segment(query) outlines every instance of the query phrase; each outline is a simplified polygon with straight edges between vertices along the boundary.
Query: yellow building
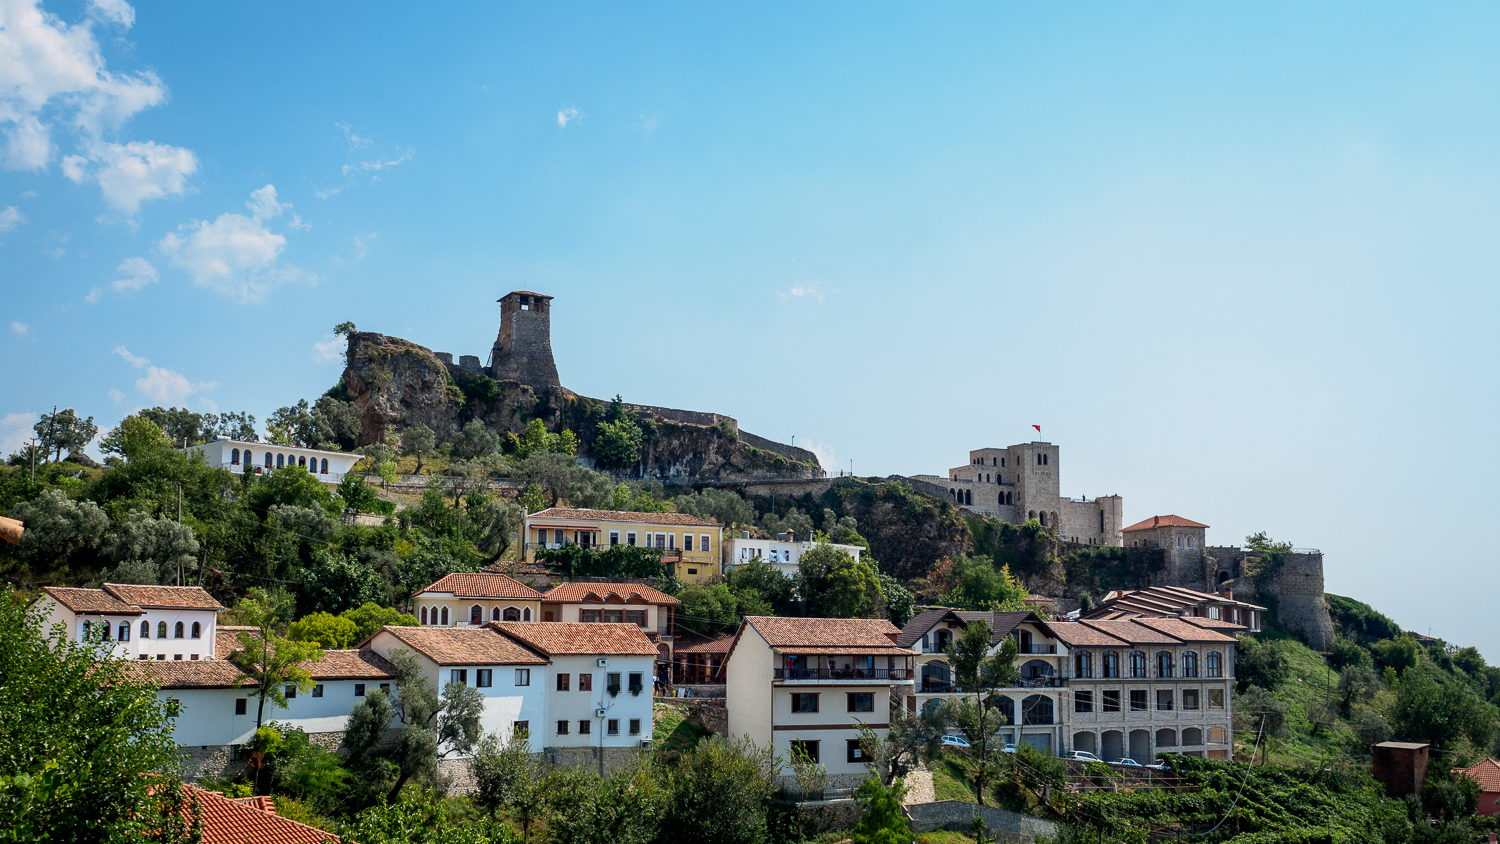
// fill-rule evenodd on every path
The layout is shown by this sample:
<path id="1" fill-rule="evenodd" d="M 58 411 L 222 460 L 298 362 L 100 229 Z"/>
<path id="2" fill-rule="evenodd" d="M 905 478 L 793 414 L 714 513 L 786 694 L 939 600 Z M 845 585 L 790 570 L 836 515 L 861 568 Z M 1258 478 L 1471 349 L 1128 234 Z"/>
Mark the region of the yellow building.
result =
<path id="1" fill-rule="evenodd" d="M 682 513 L 653 513 L 565 508 L 550 508 L 528 516 L 525 525 L 525 561 L 535 563 L 537 549 L 555 549 L 571 544 L 603 550 L 616 545 L 658 548 L 683 583 L 705 584 L 719 581 L 722 527 L 714 522 Z"/>

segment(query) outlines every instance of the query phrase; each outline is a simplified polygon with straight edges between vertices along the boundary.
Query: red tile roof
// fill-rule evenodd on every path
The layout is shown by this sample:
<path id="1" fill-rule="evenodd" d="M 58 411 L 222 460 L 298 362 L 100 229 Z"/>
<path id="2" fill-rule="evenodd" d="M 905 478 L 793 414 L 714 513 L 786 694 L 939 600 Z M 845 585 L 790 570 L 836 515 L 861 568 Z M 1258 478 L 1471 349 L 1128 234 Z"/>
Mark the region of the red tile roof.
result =
<path id="1" fill-rule="evenodd" d="M 1055 622 L 1048 626 L 1057 638 L 1070 647 L 1104 647 L 1119 648 L 1128 646 L 1128 643 L 1103 632 L 1089 625 L 1078 622 Z"/>
<path id="2" fill-rule="evenodd" d="M 334 834 L 276 815 L 273 807 L 268 807 L 269 798 L 229 799 L 220 793 L 209 791 L 184 783 L 183 788 L 198 802 L 203 831 L 202 844 L 320 844 L 324 842 L 340 842 L 340 838 Z"/>
<path id="3" fill-rule="evenodd" d="M 552 507 L 531 515 L 528 520 L 545 519 L 620 522 L 631 522 L 654 525 L 705 527 L 721 527 L 720 523 L 681 513 L 655 513 Z"/>
<path id="4" fill-rule="evenodd" d="M 187 609 L 198 609 L 220 611 L 227 609 L 201 587 L 173 586 L 154 586 L 127 584 L 113 584 L 105 583 L 103 589 L 123 601 L 144 608 Z"/>
<path id="5" fill-rule="evenodd" d="M 313 680 L 363 679 L 390 679 L 396 676 L 394 668 L 382 655 L 370 650 L 345 649 L 347 650 L 325 650 L 323 657 L 308 667 Z"/>
<path id="6" fill-rule="evenodd" d="M 473 628 L 441 627 L 407 627 L 385 626 L 380 632 L 389 633 L 410 648 L 441 665 L 545 665 L 547 660 L 488 626 Z"/>
<path id="7" fill-rule="evenodd" d="M 238 680 L 244 687 L 255 688 L 257 684 L 232 662 L 218 659 L 206 660 L 154 660 L 130 660 L 123 663 L 124 667 L 150 680 L 163 689 L 212 688 L 233 688 Z"/>
<path id="8" fill-rule="evenodd" d="M 734 638 L 733 634 L 721 633 L 713 636 L 702 636 L 696 635 L 678 636 L 671 647 L 674 654 L 704 653 L 725 653 L 729 650 Z"/>
<path id="9" fill-rule="evenodd" d="M 651 587 L 638 584 L 616 583 L 568 582 L 560 584 L 548 590 L 543 596 L 543 601 L 563 603 L 610 604 L 638 603 L 662 605 L 681 605 L 679 600 Z"/>
<path id="10" fill-rule="evenodd" d="M 1471 777 L 1479 783 L 1480 791 L 1492 793 L 1500 792 L 1500 762 L 1492 758 L 1486 758 L 1468 768 L 1455 769 L 1454 773 Z"/>
<path id="11" fill-rule="evenodd" d="M 130 604 L 100 589 L 57 587 L 43 587 L 42 591 L 63 606 L 76 613 L 91 613 L 129 615 L 139 615 L 144 613 L 141 607 Z"/>
<path id="12" fill-rule="evenodd" d="M 653 643 L 637 625 L 625 623 L 528 622 L 493 622 L 486 625 L 548 656 L 563 655 L 654 655 L 658 652 Z"/>
<path id="13" fill-rule="evenodd" d="M 1135 620 L 1136 624 L 1146 626 L 1169 635 L 1183 642 L 1199 642 L 1222 643 L 1233 645 L 1236 641 L 1235 637 L 1211 630 L 1189 622 L 1185 619 L 1173 618 L 1143 617 Z"/>
<path id="14" fill-rule="evenodd" d="M 1107 621 L 1085 620 L 1078 623 L 1092 627 L 1114 638 L 1132 645 L 1144 645 L 1159 644 L 1170 645 L 1181 644 L 1178 639 L 1159 630 L 1130 621 Z"/>
<path id="15" fill-rule="evenodd" d="M 227 659 L 235 651 L 243 648 L 242 634 L 258 632 L 259 628 L 247 626 L 218 625 L 216 631 L 214 659 Z"/>
<path id="16" fill-rule="evenodd" d="M 452 573 L 420 590 L 417 594 L 432 593 L 451 593 L 459 598 L 542 600 L 542 593 L 504 574 L 492 573 Z"/>
<path id="17" fill-rule="evenodd" d="M 1207 525 L 1175 515 L 1168 515 L 1164 516 L 1154 516 L 1128 527 L 1123 528 L 1121 532 L 1126 532 L 1163 527 L 1207 528 Z"/>
<path id="18" fill-rule="evenodd" d="M 744 623 L 753 628 L 774 650 L 820 648 L 820 652 L 877 650 L 883 653 L 902 651 L 893 638 L 900 631 L 887 620 L 854 619 L 797 618 L 747 616 Z"/>

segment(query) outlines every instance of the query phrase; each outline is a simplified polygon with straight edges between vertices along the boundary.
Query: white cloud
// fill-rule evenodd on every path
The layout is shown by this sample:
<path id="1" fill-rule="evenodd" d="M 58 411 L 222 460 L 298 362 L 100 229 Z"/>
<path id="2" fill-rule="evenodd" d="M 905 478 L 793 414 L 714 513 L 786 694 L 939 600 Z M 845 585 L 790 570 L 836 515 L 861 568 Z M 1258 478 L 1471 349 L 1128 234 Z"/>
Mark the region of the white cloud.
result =
<path id="1" fill-rule="evenodd" d="M 557 122 L 560 128 L 566 128 L 570 122 L 580 121 L 583 116 L 577 108 L 567 108 L 557 112 Z"/>
<path id="2" fill-rule="evenodd" d="M 19 210 L 16 206 L 8 206 L 0 211 L 0 233 L 7 233 L 12 231 L 27 220 L 27 219 Z"/>
<path id="3" fill-rule="evenodd" d="M 146 374 L 135 382 L 136 390 L 159 404 L 170 406 L 182 405 L 187 396 L 203 391 L 211 390 L 216 386 L 216 382 L 194 382 L 177 372 L 152 365 L 148 360 L 132 354 L 122 345 L 112 350 L 127 361 L 133 368 L 145 370 Z"/>
<path id="4" fill-rule="evenodd" d="M 659 120 L 657 115 L 653 114 L 649 116 L 642 114 L 640 117 L 640 129 L 645 134 L 650 134 L 655 132 L 659 125 Z"/>
<path id="5" fill-rule="evenodd" d="M 155 283 L 159 280 L 158 270 L 148 261 L 140 257 L 131 257 L 122 262 L 117 268 L 117 272 L 121 273 L 126 277 L 112 281 L 111 286 L 115 291 L 126 292 L 139 290 L 150 284 Z"/>
<path id="6" fill-rule="evenodd" d="M 10 325 L 12 333 L 20 337 L 24 337 L 29 336 L 32 332 L 32 327 L 24 322 L 18 321 L 13 321 Z"/>
<path id="7" fill-rule="evenodd" d="M 355 149 L 367 147 L 373 143 L 371 139 L 358 135 L 350 124 L 344 123 L 336 123 L 335 126 L 343 131 L 347 141 L 351 149 Z"/>
<path id="8" fill-rule="evenodd" d="M 134 25 L 135 11 L 125 0 L 89 0 L 90 13 L 105 21 L 118 24 L 124 28 L 129 28 Z"/>
<path id="9" fill-rule="evenodd" d="M 785 291 L 777 291 L 777 295 L 784 301 L 790 299 L 800 299 L 804 298 L 813 299 L 822 304 L 825 295 L 820 284 L 795 284 Z"/>
<path id="10" fill-rule="evenodd" d="M 158 244 L 160 251 L 169 257 L 171 264 L 187 272 L 196 285 L 212 288 L 243 302 L 262 302 L 269 290 L 287 283 L 316 283 L 317 275 L 291 265 L 277 265 L 277 259 L 285 247 L 286 238 L 267 227 L 266 222 L 290 209 L 291 205 L 277 201 L 274 185 L 267 185 L 254 192 L 246 204 L 253 216 L 230 212 L 222 214 L 214 222 L 196 221 L 179 226 L 177 231 L 166 235 Z M 301 224 L 294 215 L 293 226 Z"/>
<path id="11" fill-rule="evenodd" d="M 85 301 L 91 304 L 97 304 L 101 299 L 104 292 L 101 287 L 96 286 L 91 289 L 90 293 L 85 296 Z"/>
<path id="12" fill-rule="evenodd" d="M 848 462 L 839 458 L 836 454 L 832 445 L 809 440 L 802 440 L 795 444 L 799 448 L 804 448 L 814 453 L 823 469 L 831 474 L 848 470 Z"/>
<path id="13" fill-rule="evenodd" d="M 153 72 L 120 73 L 108 70 L 92 28 L 99 22 L 128 28 L 134 24 L 134 9 L 124 0 L 90 0 L 87 18 L 73 25 L 40 8 L 38 0 L 0 0 L 0 164 L 11 170 L 40 170 L 50 165 L 58 151 L 54 134 L 70 137 L 76 149 L 62 158 L 63 174 L 77 182 L 97 180 L 107 203 L 132 215 L 143 201 L 183 193 L 185 178 L 197 170 L 197 158 L 190 150 L 149 141 L 120 144 L 105 141 L 105 133 L 118 129 L 136 113 L 167 101 L 167 88 Z"/>
<path id="14" fill-rule="evenodd" d="M 34 412 L 8 413 L 0 418 L 0 454 L 10 454 L 19 451 L 25 443 L 34 433 L 33 427 L 38 420 L 38 415 Z"/>
<path id="15" fill-rule="evenodd" d="M 362 259 L 366 254 L 370 243 L 378 239 L 378 233 L 371 233 L 363 237 L 356 236 L 352 239 L 356 250 L 355 259 Z"/>
<path id="16" fill-rule="evenodd" d="M 27 190 L 22 193 L 21 196 L 27 198 L 35 198 L 40 195 L 37 191 L 33 190 Z"/>
<path id="17" fill-rule="evenodd" d="M 119 389 L 111 388 L 108 392 L 109 397 L 114 404 L 119 404 L 123 399 L 123 393 Z"/>
<path id="18" fill-rule="evenodd" d="M 332 335 L 325 335 L 325 339 L 314 343 L 313 348 L 314 352 L 312 359 L 319 363 L 326 363 L 339 360 L 347 346 L 347 341 L 343 338 Z"/>
<path id="19" fill-rule="evenodd" d="M 398 166 L 411 159 L 414 154 L 414 150 L 408 150 L 401 158 L 385 160 L 380 159 L 343 165 L 342 172 L 346 177 L 358 172 L 378 171 Z"/>

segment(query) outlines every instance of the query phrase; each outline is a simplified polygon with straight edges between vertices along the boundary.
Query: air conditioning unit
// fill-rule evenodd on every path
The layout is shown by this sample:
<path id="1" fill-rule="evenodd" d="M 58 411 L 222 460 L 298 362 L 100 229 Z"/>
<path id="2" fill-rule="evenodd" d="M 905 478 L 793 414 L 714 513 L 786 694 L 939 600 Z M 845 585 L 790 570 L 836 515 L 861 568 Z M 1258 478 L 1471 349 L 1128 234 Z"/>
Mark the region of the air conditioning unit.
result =
<path id="1" fill-rule="evenodd" d="M 602 708 L 596 708 L 595 713 L 595 718 L 603 718 L 607 713 L 606 709 L 601 707 Z"/>
<path id="2" fill-rule="evenodd" d="M 598 667 L 607 667 L 608 663 L 607 658 L 601 657 L 597 659 L 597 663 Z"/>
<path id="3" fill-rule="evenodd" d="M 649 749 L 653 742 L 649 739 L 642 739 L 639 743 L 641 748 L 645 749 Z"/>

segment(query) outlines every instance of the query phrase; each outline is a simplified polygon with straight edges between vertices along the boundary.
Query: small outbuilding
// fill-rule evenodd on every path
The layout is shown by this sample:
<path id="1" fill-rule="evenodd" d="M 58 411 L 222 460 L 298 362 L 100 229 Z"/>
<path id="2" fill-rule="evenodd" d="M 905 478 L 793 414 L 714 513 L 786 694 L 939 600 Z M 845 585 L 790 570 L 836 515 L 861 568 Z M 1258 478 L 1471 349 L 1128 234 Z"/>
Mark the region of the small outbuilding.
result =
<path id="1" fill-rule="evenodd" d="M 1493 817 L 1500 813 L 1500 762 L 1493 758 L 1486 758 L 1468 768 L 1455 769 L 1454 773 L 1467 776 L 1475 780 L 1479 785 L 1480 791 L 1478 802 L 1477 813 L 1489 817 Z"/>
<path id="2" fill-rule="evenodd" d="M 1425 743 L 1385 742 L 1372 746 L 1372 776 L 1384 785 L 1388 796 L 1400 798 L 1410 794 L 1421 794 L 1429 761 L 1429 745 Z"/>

